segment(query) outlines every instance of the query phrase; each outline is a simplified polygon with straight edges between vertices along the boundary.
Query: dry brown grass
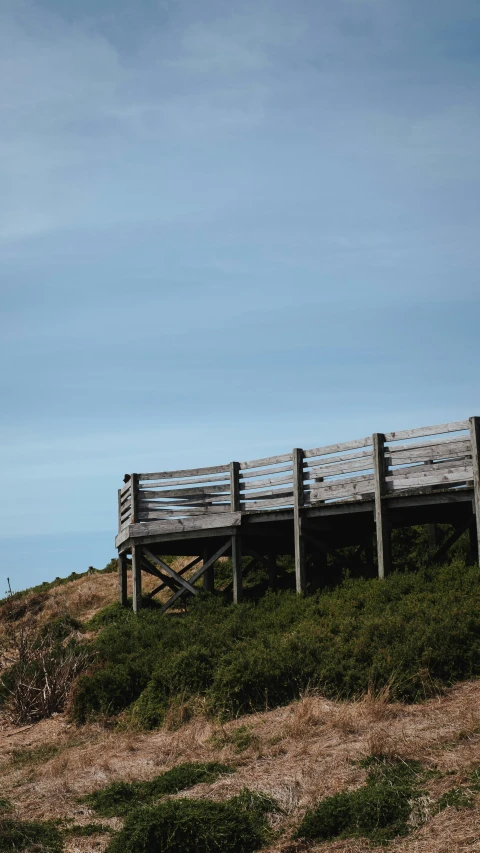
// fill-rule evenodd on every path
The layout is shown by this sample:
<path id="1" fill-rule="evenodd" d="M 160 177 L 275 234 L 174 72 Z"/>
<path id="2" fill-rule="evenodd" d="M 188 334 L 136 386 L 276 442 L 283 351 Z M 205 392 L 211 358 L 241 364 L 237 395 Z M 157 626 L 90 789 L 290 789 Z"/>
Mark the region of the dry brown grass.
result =
<path id="1" fill-rule="evenodd" d="M 93 725 L 76 729 L 61 715 L 41 722 L 29 730 L 13 735 L 10 729 L 0 733 L 1 774 L 4 780 L 3 793 L 13 801 L 20 816 L 40 819 L 67 816 L 79 823 L 92 821 L 92 815 L 76 798 L 116 779 L 148 779 L 182 761 L 218 760 L 236 765 L 237 772 L 214 783 L 197 785 L 188 796 L 225 799 L 245 786 L 271 795 L 281 804 L 285 814 L 275 816 L 274 824 L 287 837 L 298 823 L 307 807 L 322 797 L 361 785 L 366 775 L 357 762 L 368 754 L 379 752 L 417 760 L 450 775 L 432 779 L 429 789 L 435 800 L 448 789 L 464 781 L 471 768 L 480 762 L 480 736 L 477 730 L 480 708 L 480 681 L 457 686 L 445 696 L 417 706 L 390 705 L 372 698 L 354 703 L 337 703 L 312 694 L 286 707 L 237 720 L 221 726 L 199 714 L 178 729 L 144 733 L 109 731 Z M 391 850 L 424 853 L 480 850 L 480 811 L 476 808 L 458 812 L 450 807 L 405 838 L 392 844 Z M 34 748 L 44 743 L 56 743 L 60 751 L 44 764 L 15 766 L 8 761 L 14 747 Z M 304 846 L 285 841 L 272 847 L 272 851 L 328 850 L 360 853 L 370 848 L 361 841 Z M 240 725 L 250 727 L 255 736 L 251 746 L 239 754 L 227 736 Z M 102 849 L 92 845 L 95 839 L 69 839 L 67 851 Z"/>

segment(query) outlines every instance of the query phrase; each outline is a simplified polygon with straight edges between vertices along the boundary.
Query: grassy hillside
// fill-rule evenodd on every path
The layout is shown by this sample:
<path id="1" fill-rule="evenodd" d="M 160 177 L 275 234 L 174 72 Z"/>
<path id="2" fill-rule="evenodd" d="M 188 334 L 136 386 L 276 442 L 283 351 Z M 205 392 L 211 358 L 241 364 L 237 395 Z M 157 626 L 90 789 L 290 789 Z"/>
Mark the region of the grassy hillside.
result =
<path id="1" fill-rule="evenodd" d="M 371 845 L 388 844 L 392 850 L 449 851 L 480 844 L 480 682 L 474 681 L 480 670 L 480 576 L 477 566 L 468 565 L 460 548 L 447 565 L 427 569 L 421 531 L 403 543 L 403 570 L 383 581 L 346 578 L 340 586 L 303 599 L 286 590 L 234 607 L 222 595 L 200 596 L 185 613 L 161 615 L 151 608 L 137 617 L 117 606 L 114 565 L 23 593 L 0 603 L 3 662 L 0 720 L 0 771 L 5 782 L 0 797 L 0 850 L 133 852 L 233 851 L 366 851 Z"/>

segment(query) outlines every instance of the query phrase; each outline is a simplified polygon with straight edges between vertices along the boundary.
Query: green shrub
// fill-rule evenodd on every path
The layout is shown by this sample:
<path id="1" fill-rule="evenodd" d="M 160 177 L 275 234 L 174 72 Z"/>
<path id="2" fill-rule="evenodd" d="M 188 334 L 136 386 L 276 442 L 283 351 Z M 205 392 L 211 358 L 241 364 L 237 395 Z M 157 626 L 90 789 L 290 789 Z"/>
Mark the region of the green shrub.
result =
<path id="1" fill-rule="evenodd" d="M 107 849 L 107 853 L 252 853 L 263 845 L 268 836 L 266 813 L 276 808 L 272 801 L 247 791 L 225 802 L 183 799 L 169 800 L 155 806 L 136 810 L 127 817 L 123 830 L 114 838 Z"/>
<path id="2" fill-rule="evenodd" d="M 442 811 L 449 807 L 453 807 L 458 810 L 466 808 L 472 808 L 474 804 L 474 799 L 471 791 L 464 787 L 455 787 L 446 792 L 440 798 L 437 804 L 437 810 Z"/>
<path id="3" fill-rule="evenodd" d="M 408 821 L 412 808 L 412 802 L 419 792 L 417 786 L 418 769 L 416 765 L 398 761 L 390 762 L 383 759 L 375 759 L 371 765 L 366 784 L 359 789 L 349 792 L 342 792 L 323 800 L 307 812 L 297 832 L 296 837 L 314 840 L 324 840 L 360 836 L 379 842 L 408 833 Z"/>
<path id="4" fill-rule="evenodd" d="M 160 725 L 172 701 L 200 695 L 211 712 L 228 717 L 290 702 L 308 687 L 316 687 L 326 696 L 348 700 L 367 691 L 389 688 L 391 700 L 417 701 L 437 694 L 453 683 L 480 675 L 480 572 L 457 559 L 447 566 L 393 574 L 380 583 L 375 579 L 347 579 L 339 586 L 302 599 L 291 592 L 268 593 L 258 601 L 229 606 L 221 597 L 211 596 L 194 601 L 185 616 L 179 619 L 150 610 L 136 616 L 117 605 L 97 617 L 106 623 L 92 644 L 98 667 L 79 679 L 73 702 L 73 717 L 80 723 L 93 716 L 117 714 L 128 708 L 137 724 L 148 729 Z"/>
<path id="5" fill-rule="evenodd" d="M 110 817 L 126 814 L 134 808 L 147 805 L 151 805 L 164 796 L 177 793 L 202 782 L 210 783 L 216 780 L 220 775 L 233 772 L 231 767 L 212 762 L 210 763 L 183 763 L 161 774 L 150 781 L 129 783 L 120 781 L 112 783 L 105 788 L 88 795 L 82 800 L 100 815 L 104 817 Z"/>
<path id="6" fill-rule="evenodd" d="M 0 853 L 18 853 L 22 851 L 36 851 L 36 853 L 61 853 L 63 846 L 62 837 L 58 829 L 53 823 L 21 821 L 10 819 L 0 818 Z"/>

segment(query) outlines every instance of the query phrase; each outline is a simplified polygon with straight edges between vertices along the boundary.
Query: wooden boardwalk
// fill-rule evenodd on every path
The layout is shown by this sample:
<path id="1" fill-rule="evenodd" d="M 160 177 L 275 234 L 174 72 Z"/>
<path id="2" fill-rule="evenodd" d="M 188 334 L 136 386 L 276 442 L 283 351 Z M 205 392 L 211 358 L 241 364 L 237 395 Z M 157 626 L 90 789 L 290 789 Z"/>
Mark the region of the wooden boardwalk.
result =
<path id="1" fill-rule="evenodd" d="M 118 496 L 119 597 L 126 604 L 128 557 L 130 553 L 133 578 L 133 607 L 136 612 L 142 604 L 141 571 L 155 575 L 160 583 L 150 596 L 170 587 L 172 594 L 163 609 L 173 606 L 182 596 L 198 594 L 197 580 L 202 576 L 204 588 L 213 591 L 215 580 L 214 565 L 221 556 L 231 556 L 233 601 L 242 599 L 242 577 L 254 564 L 265 564 L 271 587 L 276 585 L 279 555 L 289 554 L 295 557 L 295 581 L 298 594 L 327 583 L 327 558 L 340 569 L 354 567 L 357 555 L 363 554 L 362 566 L 382 578 L 391 569 L 390 536 L 392 528 L 429 523 L 434 540 L 436 523 L 450 523 L 455 530 L 432 558 L 438 560 L 468 528 L 477 559 L 480 536 L 480 475 L 479 471 L 480 417 L 464 421 L 373 435 L 343 443 L 306 450 L 296 448 L 292 452 L 263 459 L 195 469 L 126 475 Z M 162 558 L 161 554 L 192 555 L 189 564 L 178 574 Z M 348 557 L 338 551 L 350 545 L 356 548 Z"/>

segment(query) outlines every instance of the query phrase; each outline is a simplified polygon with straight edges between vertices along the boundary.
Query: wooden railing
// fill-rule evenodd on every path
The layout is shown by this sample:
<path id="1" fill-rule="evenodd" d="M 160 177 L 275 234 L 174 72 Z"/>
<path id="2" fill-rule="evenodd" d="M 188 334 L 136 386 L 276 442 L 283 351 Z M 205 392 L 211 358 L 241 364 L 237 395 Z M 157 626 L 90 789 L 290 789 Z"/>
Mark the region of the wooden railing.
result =
<path id="1" fill-rule="evenodd" d="M 185 518 L 212 513 L 240 511 L 245 513 L 337 502 L 356 501 L 396 493 L 427 488 L 457 489 L 464 487 L 474 479 L 476 444 L 479 418 L 464 421 L 376 435 L 352 441 L 308 450 L 296 449 L 290 453 L 256 460 L 211 467 L 156 473 L 126 474 L 125 484 L 118 494 L 118 510 L 119 530 L 133 523 Z M 475 446 L 472 451 L 472 428 Z"/>

